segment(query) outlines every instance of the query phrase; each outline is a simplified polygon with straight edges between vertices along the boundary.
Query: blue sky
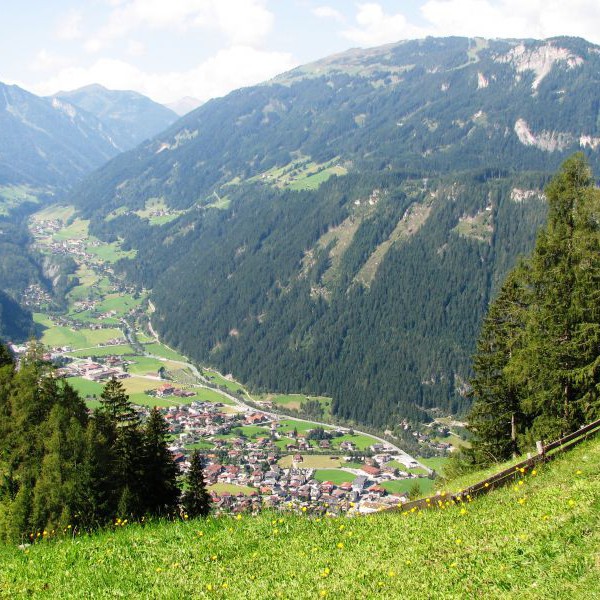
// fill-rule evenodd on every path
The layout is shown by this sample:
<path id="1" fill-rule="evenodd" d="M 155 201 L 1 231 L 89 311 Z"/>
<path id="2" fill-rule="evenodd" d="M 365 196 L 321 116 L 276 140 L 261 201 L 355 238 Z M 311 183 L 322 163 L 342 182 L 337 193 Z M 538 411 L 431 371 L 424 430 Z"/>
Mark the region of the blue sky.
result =
<path id="1" fill-rule="evenodd" d="M 17 84 L 35 93 L 43 95 L 98 82 L 112 89 L 134 89 L 160 102 L 171 102 L 187 95 L 203 101 L 243 86 L 255 84 L 293 67 L 353 47 L 370 47 L 390 42 L 433 35 L 452 35 L 543 38 L 558 35 L 576 35 L 600 44 L 600 2 L 595 0 L 324 0 L 3 0 L 0 21 L 0 82 Z"/>

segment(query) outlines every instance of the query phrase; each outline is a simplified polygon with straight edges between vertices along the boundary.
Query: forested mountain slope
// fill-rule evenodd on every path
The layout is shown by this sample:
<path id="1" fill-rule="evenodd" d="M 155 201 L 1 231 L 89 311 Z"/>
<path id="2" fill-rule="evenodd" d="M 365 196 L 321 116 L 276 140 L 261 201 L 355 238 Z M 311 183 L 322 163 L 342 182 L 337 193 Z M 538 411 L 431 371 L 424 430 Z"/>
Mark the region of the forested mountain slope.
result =
<path id="1" fill-rule="evenodd" d="M 600 49 L 580 39 L 487 41 L 482 39 L 448 38 L 407 42 L 364 51 L 351 51 L 287 73 L 262 86 L 241 90 L 203 105 L 151 141 L 107 164 L 72 194 L 97 235 L 122 238 L 138 251 L 136 259 L 119 265 L 138 285 L 152 288 L 156 311 L 152 320 L 165 339 L 198 360 L 215 364 L 260 389 L 332 394 L 337 416 L 381 426 L 398 423 L 402 418 L 426 419 L 429 408 L 458 412 L 466 408 L 465 382 L 480 320 L 501 277 L 532 245 L 536 230 L 545 220 L 544 186 L 550 174 L 571 151 L 583 149 L 596 169 L 600 144 L 598 91 Z"/>
<path id="2" fill-rule="evenodd" d="M 16 342 L 24 341 L 33 331 L 33 321 L 30 313 L 24 310 L 9 296 L 0 290 L 0 340 L 8 340 Z"/>

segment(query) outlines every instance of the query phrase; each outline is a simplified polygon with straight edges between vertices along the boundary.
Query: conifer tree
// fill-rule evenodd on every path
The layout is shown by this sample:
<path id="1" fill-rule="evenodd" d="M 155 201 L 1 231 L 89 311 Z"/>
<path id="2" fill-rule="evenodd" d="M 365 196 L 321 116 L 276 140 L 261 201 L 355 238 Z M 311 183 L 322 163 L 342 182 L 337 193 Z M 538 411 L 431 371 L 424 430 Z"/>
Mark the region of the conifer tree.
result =
<path id="1" fill-rule="evenodd" d="M 598 305 L 600 277 L 600 192 L 594 188 L 590 170 L 583 156 L 579 153 L 568 159 L 546 190 L 549 206 L 548 224 L 538 237 L 531 261 L 532 308 L 529 312 L 526 340 L 515 362 L 515 373 L 521 373 L 521 385 L 528 388 L 523 408 L 533 416 L 532 437 L 551 439 L 575 429 L 599 413 L 600 357 L 600 322 Z"/>
<path id="2" fill-rule="evenodd" d="M 197 449 L 193 451 L 190 462 L 190 468 L 186 480 L 186 489 L 183 495 L 182 503 L 187 515 L 191 518 L 208 516 L 211 508 L 211 499 L 206 487 L 203 472 L 203 463 L 202 458 Z"/>
<path id="3" fill-rule="evenodd" d="M 117 427 L 128 426 L 128 425 L 135 426 L 139 425 L 139 420 L 132 405 L 121 381 L 113 377 L 105 385 L 100 397 L 101 407 L 101 411 L 107 414 Z"/>
<path id="4" fill-rule="evenodd" d="M 14 360 L 10 351 L 5 345 L 0 342 L 0 368 L 10 365 L 14 365 Z"/>
<path id="5" fill-rule="evenodd" d="M 472 449 L 468 452 L 475 463 L 482 464 L 504 460 L 517 453 L 518 447 L 518 435 L 522 433 L 526 425 L 521 408 L 521 391 L 515 382 L 511 372 L 511 360 L 515 352 L 523 342 L 523 335 L 527 317 L 528 299 L 525 285 L 526 271 L 523 265 L 508 275 L 495 301 L 491 304 L 487 315 L 483 323 L 473 362 L 474 376 L 471 381 L 471 396 L 475 402 L 468 417 L 469 428 L 474 434 Z"/>
<path id="6" fill-rule="evenodd" d="M 101 395 L 100 422 L 105 418 L 109 421 L 110 425 L 106 424 L 107 433 L 114 436 L 111 445 L 113 488 L 117 504 L 117 512 L 119 517 L 138 517 L 144 513 L 143 484 L 143 438 L 138 417 L 121 382 L 113 378 L 105 385 Z M 109 432 L 112 427 L 113 433 Z"/>
<path id="7" fill-rule="evenodd" d="M 473 406 L 469 420 L 476 437 L 469 457 L 477 463 L 506 458 L 519 447 L 538 439 L 552 440 L 600 416 L 600 191 L 594 187 L 590 170 L 582 154 L 576 154 L 565 162 L 546 190 L 549 207 L 548 224 L 540 231 L 530 260 L 509 274 L 483 325 L 474 360 L 475 376 L 472 381 Z"/>
<path id="8" fill-rule="evenodd" d="M 144 485 L 147 510 L 152 514 L 169 514 L 173 512 L 179 498 L 179 490 L 177 484 L 178 468 L 167 445 L 168 430 L 167 423 L 156 407 L 154 406 L 145 425 L 143 442 L 144 460 L 143 466 L 144 472 Z"/>

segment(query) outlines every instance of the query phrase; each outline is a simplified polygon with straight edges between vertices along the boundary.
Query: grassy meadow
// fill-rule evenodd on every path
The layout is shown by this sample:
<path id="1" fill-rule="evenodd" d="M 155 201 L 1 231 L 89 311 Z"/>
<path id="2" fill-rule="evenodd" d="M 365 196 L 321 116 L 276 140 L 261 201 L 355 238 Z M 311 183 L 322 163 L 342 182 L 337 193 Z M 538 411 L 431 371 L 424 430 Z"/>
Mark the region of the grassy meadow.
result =
<path id="1" fill-rule="evenodd" d="M 48 539 L 25 549 L 0 544 L 0 598 L 153 598 L 248 599 L 265 598 L 302 599 L 325 598 L 490 598 L 494 599 L 595 598 L 600 587 L 600 439 L 590 440 L 550 464 L 524 474 L 520 482 L 468 503 L 412 513 L 385 512 L 355 519 L 266 512 L 257 516 L 225 517 L 191 521 L 159 522 L 110 528 L 98 533 Z"/>

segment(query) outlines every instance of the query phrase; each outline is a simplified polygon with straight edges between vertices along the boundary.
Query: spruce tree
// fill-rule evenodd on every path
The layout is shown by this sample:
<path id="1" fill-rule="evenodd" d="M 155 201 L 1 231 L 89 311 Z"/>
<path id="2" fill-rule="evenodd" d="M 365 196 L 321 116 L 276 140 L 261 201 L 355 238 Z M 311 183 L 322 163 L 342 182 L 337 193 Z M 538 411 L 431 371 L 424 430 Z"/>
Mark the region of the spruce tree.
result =
<path id="1" fill-rule="evenodd" d="M 191 518 L 208 516 L 211 509 L 211 499 L 206 487 L 203 472 L 203 460 L 198 450 L 194 450 L 191 457 L 190 464 L 190 468 L 186 478 L 186 489 L 183 495 L 182 503 L 187 515 Z"/>
<path id="2" fill-rule="evenodd" d="M 167 445 L 168 431 L 167 423 L 156 407 L 154 407 L 144 427 L 143 444 L 144 459 L 143 464 L 146 508 L 150 514 L 159 515 L 171 514 L 175 509 L 179 496 L 179 490 L 177 484 L 178 468 Z"/>
<path id="3" fill-rule="evenodd" d="M 522 343 L 527 315 L 528 301 L 526 285 L 526 268 L 521 266 L 508 275 L 497 297 L 492 303 L 484 320 L 473 361 L 474 376 L 471 381 L 471 396 L 474 402 L 468 418 L 469 428 L 474 434 L 471 450 L 467 453 L 475 463 L 482 464 L 504 460 L 517 453 L 519 436 L 526 426 L 521 408 L 521 391 L 515 382 L 511 370 L 511 359 Z"/>
<path id="4" fill-rule="evenodd" d="M 10 351 L 7 346 L 6 346 L 0 342 L 0 368 L 8 365 L 13 366 L 14 364 L 14 360 L 12 355 Z"/>
<path id="5" fill-rule="evenodd" d="M 112 465 L 111 469 L 118 516 L 132 518 L 138 517 L 145 513 L 143 459 L 143 437 L 138 416 L 125 391 L 121 382 L 113 378 L 105 386 L 101 395 L 100 422 L 106 419 L 111 424 L 105 428 L 108 434 L 112 428 L 114 432 L 114 437 L 111 444 L 111 453 Z"/>
<path id="6" fill-rule="evenodd" d="M 531 258 L 509 275 L 483 324 L 474 360 L 475 375 L 472 381 L 473 406 L 469 419 L 475 438 L 469 458 L 476 463 L 505 458 L 518 449 L 539 439 L 552 440 L 600 416 L 600 191 L 594 187 L 590 170 L 582 154 L 576 154 L 565 162 L 546 190 L 549 207 L 548 224 L 539 233 Z"/>
<path id="7" fill-rule="evenodd" d="M 600 192 L 594 188 L 590 170 L 582 154 L 577 154 L 566 161 L 546 190 L 549 206 L 548 224 L 538 237 L 531 261 L 531 279 L 532 307 L 530 311 L 525 343 L 516 362 L 515 372 L 521 373 L 521 383 L 527 392 L 523 405 L 533 418 L 531 435 L 535 438 L 551 439 L 572 431 L 597 415 L 600 410 L 598 402 L 600 379 L 600 320 L 599 315 L 600 257 Z"/>
<path id="8" fill-rule="evenodd" d="M 100 410 L 108 415 L 117 427 L 126 426 L 136 426 L 140 423 L 137 415 L 126 393 L 122 382 L 113 377 L 106 383 L 100 396 L 101 408 Z"/>

